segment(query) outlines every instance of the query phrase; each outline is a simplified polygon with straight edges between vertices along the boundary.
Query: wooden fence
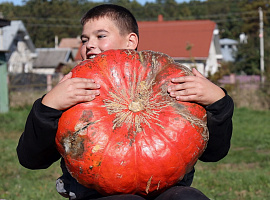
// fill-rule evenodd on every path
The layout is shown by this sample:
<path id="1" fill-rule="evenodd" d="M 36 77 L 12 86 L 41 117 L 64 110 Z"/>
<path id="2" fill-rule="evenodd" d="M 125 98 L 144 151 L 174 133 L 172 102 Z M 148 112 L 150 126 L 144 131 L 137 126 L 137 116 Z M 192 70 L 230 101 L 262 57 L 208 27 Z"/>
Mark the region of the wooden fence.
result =
<path id="1" fill-rule="evenodd" d="M 223 79 L 219 81 L 218 85 L 225 88 L 233 99 L 235 103 L 236 107 L 248 107 L 253 109 L 266 110 L 270 110 L 270 82 L 266 80 L 266 82 L 262 85 L 259 78 L 255 76 L 249 77 L 245 77 L 241 76 L 235 77 L 230 76 L 228 77 L 223 77 Z M 42 97 L 48 91 L 57 84 L 62 77 L 60 74 L 52 75 L 25 74 L 24 74 L 18 75 L 9 75 L 9 97 L 10 107 L 21 107 L 27 105 L 32 105 L 34 101 L 38 98 Z"/>
<path id="2" fill-rule="evenodd" d="M 56 85 L 63 76 L 60 74 L 51 75 L 39 74 L 28 73 L 25 73 L 21 74 L 10 74 L 8 77 L 9 100 L 10 107 L 22 107 L 28 105 L 32 105 L 33 103 L 36 99 L 41 97 L 49 91 Z"/>

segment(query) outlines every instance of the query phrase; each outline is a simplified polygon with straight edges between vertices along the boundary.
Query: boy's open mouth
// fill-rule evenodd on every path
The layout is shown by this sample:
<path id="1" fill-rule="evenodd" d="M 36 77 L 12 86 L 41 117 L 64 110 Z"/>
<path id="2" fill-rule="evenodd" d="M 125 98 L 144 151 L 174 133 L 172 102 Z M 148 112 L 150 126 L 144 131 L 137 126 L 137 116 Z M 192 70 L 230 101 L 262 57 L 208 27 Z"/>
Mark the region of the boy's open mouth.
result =
<path id="1" fill-rule="evenodd" d="M 96 57 L 96 54 L 91 54 L 93 55 L 89 55 L 88 58 L 88 59 L 92 59 Z"/>

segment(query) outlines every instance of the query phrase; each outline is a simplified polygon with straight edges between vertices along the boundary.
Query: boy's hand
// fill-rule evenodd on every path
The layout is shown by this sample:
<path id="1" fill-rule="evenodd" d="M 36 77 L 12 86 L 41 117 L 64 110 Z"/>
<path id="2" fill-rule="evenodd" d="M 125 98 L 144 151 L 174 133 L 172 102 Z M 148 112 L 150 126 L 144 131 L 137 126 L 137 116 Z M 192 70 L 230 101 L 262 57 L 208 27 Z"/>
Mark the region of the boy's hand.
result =
<path id="1" fill-rule="evenodd" d="M 175 78 L 174 77 L 171 81 L 174 83 L 180 83 L 178 84 L 172 85 L 168 87 L 168 91 L 171 97 L 175 97 L 177 100 L 182 101 L 196 102 L 202 105 L 209 105 L 217 101 L 225 96 L 225 94 L 223 90 L 219 87 L 210 81 L 201 74 L 194 68 L 193 67 L 192 71 L 195 76 L 187 76 Z"/>
<path id="2" fill-rule="evenodd" d="M 43 104 L 49 107 L 59 110 L 64 110 L 72 106 L 82 102 L 92 101 L 96 96 L 97 95 L 99 95 L 99 90 L 97 90 L 101 87 L 93 81 L 95 80 L 90 79 L 80 78 L 70 78 L 72 77 L 72 73 L 70 72 L 69 74 L 65 75 L 63 79 L 50 91 L 45 95 L 42 101 Z"/>

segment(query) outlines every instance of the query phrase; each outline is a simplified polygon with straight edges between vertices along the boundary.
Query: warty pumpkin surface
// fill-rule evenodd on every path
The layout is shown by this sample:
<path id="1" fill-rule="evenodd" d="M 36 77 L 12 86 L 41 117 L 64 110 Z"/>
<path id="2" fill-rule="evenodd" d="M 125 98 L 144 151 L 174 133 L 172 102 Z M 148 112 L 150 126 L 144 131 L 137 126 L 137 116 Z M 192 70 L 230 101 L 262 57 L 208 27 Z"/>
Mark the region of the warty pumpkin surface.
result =
<path id="1" fill-rule="evenodd" d="M 65 160 L 66 166 L 72 176 L 81 184 L 87 187 L 92 188 L 105 195 L 127 193 L 143 195 L 151 195 L 161 192 L 181 180 L 186 173 L 190 171 L 206 147 L 208 139 L 208 132 L 206 124 L 206 110 L 201 106 L 194 103 L 177 101 L 169 96 L 167 89 L 171 82 L 172 77 L 191 75 L 191 71 L 186 67 L 174 62 L 172 58 L 164 54 L 152 51 L 116 50 L 109 50 L 90 60 L 86 60 L 77 65 L 72 71 L 72 76 L 94 79 L 96 83 L 100 84 L 100 95 L 90 102 L 77 104 L 64 112 L 59 121 L 56 137 L 57 148 Z"/>

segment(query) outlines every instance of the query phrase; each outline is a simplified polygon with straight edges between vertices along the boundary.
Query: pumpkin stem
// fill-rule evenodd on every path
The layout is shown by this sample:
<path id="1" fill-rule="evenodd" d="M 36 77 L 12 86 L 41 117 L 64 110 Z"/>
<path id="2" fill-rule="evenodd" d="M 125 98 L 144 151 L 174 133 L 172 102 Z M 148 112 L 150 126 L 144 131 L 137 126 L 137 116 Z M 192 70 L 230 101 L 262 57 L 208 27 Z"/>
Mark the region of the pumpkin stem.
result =
<path id="1" fill-rule="evenodd" d="M 144 106 L 142 102 L 138 101 L 132 101 L 129 105 L 128 107 L 130 111 L 137 112 L 144 110 Z"/>

